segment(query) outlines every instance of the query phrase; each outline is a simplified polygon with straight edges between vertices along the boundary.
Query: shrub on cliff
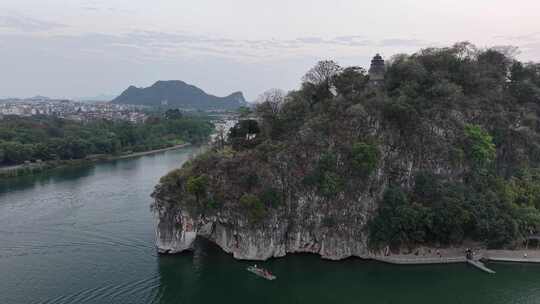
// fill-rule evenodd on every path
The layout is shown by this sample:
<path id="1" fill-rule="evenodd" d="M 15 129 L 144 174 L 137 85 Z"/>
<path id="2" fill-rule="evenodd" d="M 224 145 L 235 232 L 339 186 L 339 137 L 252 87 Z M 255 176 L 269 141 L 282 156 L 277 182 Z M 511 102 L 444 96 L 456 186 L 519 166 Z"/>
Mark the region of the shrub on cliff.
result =
<path id="1" fill-rule="evenodd" d="M 228 137 L 229 143 L 236 149 L 247 148 L 247 149 L 255 147 L 256 145 L 260 143 L 258 136 L 260 132 L 259 123 L 255 120 L 249 119 L 240 120 L 237 124 L 230 129 Z"/>
<path id="2" fill-rule="evenodd" d="M 467 153 L 469 158 L 472 162 L 475 169 L 480 170 L 485 170 L 488 165 L 492 163 L 495 159 L 496 155 L 496 149 L 493 143 L 493 138 L 489 134 L 489 133 L 482 129 L 480 126 L 476 125 L 467 124 L 464 129 L 465 137 L 466 135 L 464 148 Z"/>
<path id="3" fill-rule="evenodd" d="M 281 205 L 282 201 L 280 194 L 275 188 L 267 188 L 261 193 L 260 198 L 264 205 L 270 208 L 275 208 Z"/>
<path id="4" fill-rule="evenodd" d="M 427 229 L 431 224 L 431 218 L 428 209 L 417 204 L 411 204 L 406 195 L 399 187 L 391 187 L 384 193 L 384 197 L 379 208 L 378 215 L 370 222 L 369 229 L 371 231 L 370 238 L 371 247 L 377 248 L 388 244 L 394 247 L 411 246 L 422 243 L 426 240 Z"/>
<path id="5" fill-rule="evenodd" d="M 264 217 L 266 215 L 266 211 L 264 205 L 261 201 L 256 195 L 250 194 L 243 194 L 239 201 L 240 205 L 243 209 L 248 215 L 249 220 L 253 223 L 257 223 L 261 221 Z"/>
<path id="6" fill-rule="evenodd" d="M 305 176 L 304 180 L 304 184 L 308 186 L 314 186 L 321 195 L 325 197 L 330 198 L 335 196 L 344 189 L 344 181 L 342 176 L 338 172 L 337 155 L 331 152 L 326 152 L 321 155 L 317 165 L 314 169 L 311 174 Z"/>
<path id="7" fill-rule="evenodd" d="M 379 157 L 379 152 L 377 146 L 374 144 L 370 144 L 362 142 L 358 142 L 353 145 L 352 150 L 352 164 L 357 173 L 363 176 L 367 176 L 371 174 L 376 168 Z"/>
<path id="8" fill-rule="evenodd" d="M 201 199 L 207 196 L 207 190 L 209 181 L 207 176 L 203 175 L 200 176 L 193 176 L 188 179 L 186 184 L 186 188 L 187 192 L 195 196 L 197 203 L 200 203 Z"/>

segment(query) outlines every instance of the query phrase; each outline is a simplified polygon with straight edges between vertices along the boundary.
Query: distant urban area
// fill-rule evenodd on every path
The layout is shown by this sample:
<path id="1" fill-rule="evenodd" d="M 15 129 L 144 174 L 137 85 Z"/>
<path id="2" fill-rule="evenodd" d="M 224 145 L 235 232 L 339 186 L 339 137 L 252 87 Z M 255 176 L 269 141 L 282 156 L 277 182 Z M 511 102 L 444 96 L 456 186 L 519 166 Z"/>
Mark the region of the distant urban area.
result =
<path id="1" fill-rule="evenodd" d="M 45 97 L 35 97 L 24 99 L 0 99 L 0 119 L 5 115 L 13 115 L 26 117 L 37 115 L 45 115 L 77 121 L 110 120 L 116 120 L 129 121 L 135 123 L 142 123 L 147 119 L 148 115 L 145 111 L 151 107 L 140 105 L 118 104 L 114 104 L 106 102 L 97 102 L 91 103 L 60 99 L 52 99 Z"/>

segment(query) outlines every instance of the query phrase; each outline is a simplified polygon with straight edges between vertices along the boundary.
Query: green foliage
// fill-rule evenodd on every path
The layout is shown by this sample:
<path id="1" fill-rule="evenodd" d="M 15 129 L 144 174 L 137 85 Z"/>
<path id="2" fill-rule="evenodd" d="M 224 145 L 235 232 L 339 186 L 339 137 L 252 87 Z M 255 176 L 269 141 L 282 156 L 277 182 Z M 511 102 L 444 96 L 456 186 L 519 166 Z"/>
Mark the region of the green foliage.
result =
<path id="1" fill-rule="evenodd" d="M 265 188 L 266 178 L 274 178 L 289 193 L 302 195 L 314 191 L 325 200 L 322 207 L 329 208 L 328 219 L 323 219 L 324 227 L 335 227 L 342 223 L 332 208 L 342 208 L 341 201 L 354 202 L 366 196 L 375 197 L 384 189 L 385 194 L 369 224 L 370 242 L 374 245 L 413 246 L 419 244 L 457 244 L 470 239 L 483 242 L 490 247 L 504 247 L 519 243 L 528 233 L 540 231 L 540 176 L 534 168 L 540 168 L 540 64 L 521 63 L 513 59 L 508 49 L 479 49 L 466 42 L 449 47 L 424 49 L 410 55 L 397 55 L 387 61 L 384 83 L 373 86 L 364 70 L 358 67 L 342 68 L 333 61 L 322 61 L 307 73 L 300 88 L 287 94 L 267 95 L 264 103 L 257 108 L 257 121 L 242 121 L 230 131 L 229 143 L 235 151 L 193 163 L 198 174 L 210 172 L 231 175 L 223 178 L 234 181 L 229 187 L 220 189 L 230 197 L 237 197 L 244 193 L 258 193 L 241 198 L 241 204 L 252 218 L 259 218 L 276 206 L 275 201 L 283 197 Z M 242 181 L 240 170 L 260 166 L 265 169 L 258 184 L 247 173 Z M 379 168 L 384 175 L 381 180 L 366 187 L 358 186 Z M 119 139 L 122 146 L 134 136 L 127 132 Z M 397 185 L 383 189 L 388 184 Z"/>
<path id="2" fill-rule="evenodd" d="M 353 145 L 352 150 L 352 160 L 351 160 L 353 168 L 362 176 L 368 176 L 376 169 L 379 158 L 379 150 L 375 144 L 370 144 L 362 142 L 358 142 Z"/>
<path id="3" fill-rule="evenodd" d="M 520 206 L 529 207 L 534 207 L 540 210 L 540 172 L 537 170 L 526 170 L 520 172 L 515 176 L 511 178 L 507 183 L 503 183 L 499 188 L 499 195 L 504 198 L 509 202 L 514 203 Z"/>
<path id="4" fill-rule="evenodd" d="M 16 164 L 32 160 L 34 154 L 33 150 L 34 146 L 30 144 L 23 144 L 16 142 L 8 141 L 10 142 L 0 142 L 0 149 L 2 156 L 2 161 L 7 164 Z"/>
<path id="5" fill-rule="evenodd" d="M 349 97 L 353 97 L 365 90 L 367 86 L 369 78 L 367 77 L 366 72 L 362 67 L 346 67 L 342 72 L 335 76 L 333 83 L 335 87 L 338 94 Z"/>
<path id="6" fill-rule="evenodd" d="M 452 184 L 443 183 L 440 178 L 430 173 L 422 172 L 416 176 L 414 189 L 408 194 L 399 188 L 391 187 L 386 191 L 377 213 L 370 223 L 370 235 L 371 245 L 375 247 L 386 244 L 400 246 L 418 242 L 450 244 L 459 244 L 467 237 L 484 242 L 489 248 L 499 248 L 512 245 L 531 233 L 540 230 L 540 211 L 536 206 L 540 193 L 533 173 L 525 172 L 521 175 L 506 180 L 490 177 L 486 187 L 480 188 L 475 184 L 456 183 Z M 412 223 L 407 220 L 418 220 L 418 226 L 411 227 Z"/>
<path id="7" fill-rule="evenodd" d="M 257 154 L 259 158 L 265 161 L 269 160 L 272 157 L 283 150 L 285 145 L 281 144 L 283 143 L 270 141 L 266 141 L 257 146 Z"/>
<path id="8" fill-rule="evenodd" d="M 163 148 L 187 141 L 195 143 L 207 139 L 212 130 L 212 125 L 202 118 L 186 117 L 170 109 L 165 115 L 167 119 L 165 120 L 155 117 L 142 124 L 136 124 L 120 121 L 96 121 L 84 123 L 43 116 L 25 117 L 7 116 L 0 120 L 0 149 L 2 156 L 0 160 L 0 165 L 12 165 L 34 160 L 56 160 L 83 159 L 89 156 L 99 154 L 115 154 L 129 152 L 137 152 Z"/>
<path id="9" fill-rule="evenodd" d="M 327 152 L 322 154 L 318 164 L 318 170 L 321 172 L 328 172 L 326 171 L 332 172 L 336 170 L 337 166 L 337 156 L 335 153 L 331 152 Z"/>
<path id="10" fill-rule="evenodd" d="M 250 190 L 255 187 L 259 184 L 259 177 L 256 172 L 252 172 L 250 171 L 240 177 L 240 182 L 243 188 L 244 188 L 248 191 L 252 191 Z"/>
<path id="11" fill-rule="evenodd" d="M 344 190 L 344 185 L 345 183 L 342 177 L 337 172 L 337 156 L 331 152 L 327 152 L 322 154 L 320 159 L 316 167 L 312 173 L 304 178 L 304 184 L 317 187 L 318 192 L 328 198 L 336 196 L 340 192 Z"/>
<path id="12" fill-rule="evenodd" d="M 384 245 L 389 244 L 396 247 L 413 245 L 424 242 L 426 237 L 426 229 L 430 224 L 430 219 L 427 208 L 421 206 L 416 204 L 410 204 L 405 193 L 396 187 L 391 187 L 386 191 L 377 215 L 369 224 L 370 236 L 370 245 L 375 248 Z"/>
<path id="13" fill-rule="evenodd" d="M 248 107 L 243 106 L 238 108 L 238 113 L 239 113 L 241 118 L 245 118 L 252 114 L 252 110 Z"/>
<path id="14" fill-rule="evenodd" d="M 429 211 L 432 222 L 430 228 L 427 232 L 429 235 L 431 241 L 446 244 L 458 244 L 462 242 L 465 236 L 467 227 L 471 220 L 469 206 L 464 205 L 464 202 L 449 193 L 445 193 L 439 202 L 435 202 Z"/>
<path id="15" fill-rule="evenodd" d="M 186 184 L 186 188 L 187 192 L 195 196 L 198 203 L 202 198 L 206 197 L 207 192 L 209 183 L 209 180 L 207 176 L 203 175 L 199 176 L 193 176 L 188 179 Z"/>
<path id="16" fill-rule="evenodd" d="M 166 119 L 171 120 L 175 120 L 180 119 L 183 117 L 182 112 L 178 109 L 170 109 L 166 111 L 164 116 L 165 116 Z"/>
<path id="17" fill-rule="evenodd" d="M 249 218 L 252 223 L 257 223 L 263 220 L 266 214 L 266 210 L 263 203 L 258 197 L 252 194 L 244 194 L 240 199 L 240 205 L 243 209 L 248 214 Z"/>
<path id="18" fill-rule="evenodd" d="M 518 239 L 518 223 L 507 210 L 502 211 L 494 205 L 483 202 L 474 208 L 473 212 L 475 223 L 475 233 L 477 238 L 485 241 L 486 245 L 490 248 L 499 248 L 517 241 Z"/>
<path id="19" fill-rule="evenodd" d="M 210 198 L 208 198 L 206 205 L 207 208 L 212 209 L 217 209 L 221 206 L 219 201 L 212 197 Z"/>
<path id="20" fill-rule="evenodd" d="M 162 177 L 160 179 L 160 184 L 171 186 L 177 186 L 178 180 L 179 182 L 181 175 L 182 177 L 182 169 L 176 169 L 171 171 Z"/>
<path id="21" fill-rule="evenodd" d="M 276 208 L 282 204 L 282 199 L 280 193 L 274 188 L 267 188 L 261 193 L 260 198 L 264 205 L 269 208 Z"/>
<path id="22" fill-rule="evenodd" d="M 416 202 L 422 203 L 424 205 L 430 205 L 440 200 L 441 198 L 441 187 L 439 177 L 430 172 L 422 171 L 416 174 L 415 179 L 414 187 L 412 192 L 413 198 Z"/>
<path id="23" fill-rule="evenodd" d="M 234 126 L 229 130 L 228 139 L 230 144 L 237 150 L 244 148 L 252 148 L 256 146 L 259 142 L 257 136 L 260 132 L 260 130 L 257 120 L 247 119 L 245 120 L 241 120 Z"/>
<path id="24" fill-rule="evenodd" d="M 319 185 L 319 190 L 321 194 L 327 197 L 332 197 L 338 194 L 339 192 L 343 191 L 344 185 L 343 179 L 335 173 L 327 171 L 323 173 L 322 178 Z"/>
<path id="25" fill-rule="evenodd" d="M 467 124 L 464 129 L 465 135 L 465 144 L 464 148 L 466 152 L 468 157 L 472 162 L 474 167 L 478 169 L 484 169 L 491 164 L 494 160 L 496 156 L 496 149 L 494 144 L 493 139 L 488 132 L 484 131 L 480 126 L 476 125 Z"/>
<path id="26" fill-rule="evenodd" d="M 398 101 L 391 100 L 387 101 L 383 104 L 383 114 L 386 120 L 391 124 L 403 131 L 406 131 L 414 128 L 416 120 L 418 119 L 418 114 L 416 110 L 413 106 L 406 102 L 400 100 Z"/>

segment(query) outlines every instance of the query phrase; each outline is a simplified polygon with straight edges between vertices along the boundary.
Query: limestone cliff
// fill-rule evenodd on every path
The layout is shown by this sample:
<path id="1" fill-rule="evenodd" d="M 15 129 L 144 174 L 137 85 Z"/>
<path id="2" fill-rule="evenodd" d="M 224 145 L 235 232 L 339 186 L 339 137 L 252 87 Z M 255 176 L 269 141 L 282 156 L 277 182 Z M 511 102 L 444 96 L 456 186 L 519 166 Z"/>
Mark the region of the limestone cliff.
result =
<path id="1" fill-rule="evenodd" d="M 273 147 L 269 157 L 261 154 L 260 149 L 237 152 L 231 155 L 218 151 L 208 151 L 193 162 L 163 178 L 153 194 L 155 200 L 154 207 L 157 223 L 157 249 L 163 253 L 177 253 L 191 248 L 196 237 L 203 237 L 218 245 L 226 252 L 238 259 L 260 260 L 284 256 L 288 253 L 313 253 L 327 259 L 338 260 L 353 256 L 364 257 L 369 256 L 367 223 L 390 180 L 397 180 L 404 185 L 411 184 L 415 173 L 426 168 L 448 177 L 460 175 L 461 167 L 451 167 L 447 157 L 429 147 L 412 154 L 399 148 L 400 137 L 377 129 L 378 123 L 373 122 L 374 134 L 380 133 L 386 142 L 380 145 L 381 155 L 377 169 L 369 176 L 356 176 L 348 170 L 345 163 L 339 165 L 343 176 L 352 175 L 350 180 L 343 180 L 342 190 L 338 193 L 326 195 L 305 181 L 310 171 L 316 171 L 321 155 L 321 147 L 307 149 L 307 143 L 301 141 L 282 147 Z M 261 219 L 255 218 L 240 202 L 245 193 L 263 193 L 265 189 L 278 189 L 279 201 L 276 207 L 267 202 Z M 208 191 L 204 200 L 217 201 L 218 206 L 209 206 L 213 203 L 198 204 L 187 188 L 188 178 L 203 174 L 208 178 Z M 433 125 L 431 135 L 443 138 L 447 133 L 437 131 L 438 127 Z M 344 154 L 337 153 L 342 159 L 336 162 L 346 162 Z M 307 128 L 301 131 L 305 134 L 315 131 Z"/>
<path id="2" fill-rule="evenodd" d="M 257 109 L 258 121 L 243 121 L 232 129 L 227 145 L 215 147 L 162 178 L 153 194 L 158 250 L 166 254 L 189 250 L 197 237 L 207 238 L 238 259 L 263 260 L 288 254 L 304 252 L 317 254 L 324 258 L 336 260 L 352 256 L 366 257 L 386 244 L 396 248 L 411 247 L 421 244 L 455 244 L 471 238 L 495 247 L 506 246 L 520 240 L 524 234 L 540 227 L 540 174 L 535 173 L 540 163 L 540 107 L 540 66 L 524 65 L 495 50 L 476 50 L 468 44 L 459 44 L 451 48 L 423 50 L 411 56 L 398 56 L 388 64 L 383 84 L 373 86 L 364 70 L 354 67 L 344 69 L 329 61 L 322 62 L 307 74 L 301 88 L 283 97 L 273 91 Z"/>

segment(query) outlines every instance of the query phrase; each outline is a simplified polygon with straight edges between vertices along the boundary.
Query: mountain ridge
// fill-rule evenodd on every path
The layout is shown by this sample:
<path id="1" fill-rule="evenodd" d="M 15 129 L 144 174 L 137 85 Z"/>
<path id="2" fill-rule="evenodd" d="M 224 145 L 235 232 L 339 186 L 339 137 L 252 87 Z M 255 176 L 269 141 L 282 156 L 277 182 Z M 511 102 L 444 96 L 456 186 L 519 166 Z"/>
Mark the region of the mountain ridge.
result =
<path id="1" fill-rule="evenodd" d="M 242 92 L 236 91 L 224 97 L 219 97 L 208 93 L 196 86 L 192 85 L 180 80 L 159 80 L 149 87 L 141 88 L 131 85 L 117 97 L 110 102 L 116 104 L 129 104 L 153 106 L 162 106 L 191 109 L 204 110 L 232 110 L 247 104 Z"/>

